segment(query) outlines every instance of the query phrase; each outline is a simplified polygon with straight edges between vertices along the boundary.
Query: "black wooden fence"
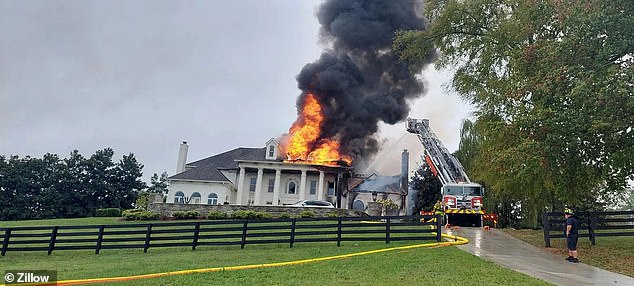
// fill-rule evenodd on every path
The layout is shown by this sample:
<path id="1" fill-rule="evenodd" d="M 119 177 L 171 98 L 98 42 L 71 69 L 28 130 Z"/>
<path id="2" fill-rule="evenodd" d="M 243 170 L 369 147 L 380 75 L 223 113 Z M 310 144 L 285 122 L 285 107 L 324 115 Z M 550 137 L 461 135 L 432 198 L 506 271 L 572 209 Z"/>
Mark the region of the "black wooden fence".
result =
<path id="1" fill-rule="evenodd" d="M 256 220 L 234 220 L 132 224 L 65 226 L 1 227 L 1 256 L 10 251 L 47 251 L 49 255 L 54 251 L 63 250 L 94 250 L 96 255 L 106 249 L 142 248 L 145 253 L 151 247 L 190 247 L 193 251 L 199 246 L 230 245 L 239 245 L 243 248 L 248 244 L 266 244 L 285 243 L 293 247 L 293 243 L 324 242 L 336 242 L 338 247 L 344 241 L 384 241 L 388 244 L 392 241 L 415 240 L 430 240 L 441 241 L 441 233 L 434 230 L 440 228 L 440 218 L 433 222 L 425 222 L 434 216 L 405 216 L 355 217 Z"/>
<path id="2" fill-rule="evenodd" d="M 596 237 L 623 236 L 634 236 L 634 211 L 607 211 L 603 212 L 589 212 L 574 214 L 579 224 L 579 237 L 588 237 L 592 245 L 596 245 Z M 565 221 L 564 214 L 560 212 L 552 212 L 548 213 L 544 212 L 542 220 L 544 229 L 544 237 L 545 247 L 551 247 L 550 239 L 555 238 L 565 238 L 564 230 L 565 226 Z M 555 231 L 555 235 L 550 233 Z"/>

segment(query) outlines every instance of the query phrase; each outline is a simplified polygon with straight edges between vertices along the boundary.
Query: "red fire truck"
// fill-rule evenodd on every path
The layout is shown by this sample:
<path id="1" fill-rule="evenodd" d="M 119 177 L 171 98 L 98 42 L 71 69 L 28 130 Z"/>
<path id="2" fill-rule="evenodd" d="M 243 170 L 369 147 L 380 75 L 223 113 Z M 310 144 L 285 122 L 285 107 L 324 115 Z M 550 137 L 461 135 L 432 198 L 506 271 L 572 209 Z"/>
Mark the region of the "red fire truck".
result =
<path id="1" fill-rule="evenodd" d="M 461 163 L 448 151 L 444 145 L 430 129 L 428 119 L 415 119 L 407 118 L 407 131 L 416 134 L 424 148 L 424 159 L 430 168 L 433 174 L 438 177 L 442 185 L 441 192 L 443 205 L 446 217 L 446 222 L 452 225 L 482 226 L 482 220 L 485 213 L 483 209 L 483 202 L 484 188 L 479 184 L 470 181 Z"/>

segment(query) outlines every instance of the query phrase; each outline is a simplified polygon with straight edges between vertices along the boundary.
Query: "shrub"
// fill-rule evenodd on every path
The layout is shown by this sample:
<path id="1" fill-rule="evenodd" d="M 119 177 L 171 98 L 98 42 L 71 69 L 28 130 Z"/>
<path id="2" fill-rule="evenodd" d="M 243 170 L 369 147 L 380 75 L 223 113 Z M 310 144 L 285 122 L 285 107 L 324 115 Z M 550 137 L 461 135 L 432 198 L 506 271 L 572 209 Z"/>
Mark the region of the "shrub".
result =
<path id="1" fill-rule="evenodd" d="M 121 215 L 121 210 L 118 208 L 107 208 L 103 209 L 97 209 L 95 215 L 97 217 L 120 217 Z"/>
<path id="2" fill-rule="evenodd" d="M 139 209 L 146 210 L 148 209 L 149 195 L 147 192 L 140 192 L 135 202 L 135 208 Z"/>
<path id="3" fill-rule="evenodd" d="M 224 212 L 218 211 L 210 211 L 206 217 L 207 219 L 214 220 L 228 219 L 228 214 Z"/>
<path id="4" fill-rule="evenodd" d="M 389 199 L 380 199 L 376 201 L 384 210 L 389 210 L 396 209 L 398 208 L 398 204 L 393 201 Z"/>
<path id="5" fill-rule="evenodd" d="M 340 210 L 336 210 L 327 214 L 326 216 L 332 218 L 343 217 L 347 216 L 347 213 L 344 211 Z"/>
<path id="6" fill-rule="evenodd" d="M 279 216 L 279 218 L 284 219 L 288 219 L 292 217 L 291 214 L 290 214 L 286 212 L 285 213 L 281 213 Z"/>
<path id="7" fill-rule="evenodd" d="M 300 212 L 301 213 L 297 216 L 300 218 L 311 218 L 316 216 L 316 214 L 312 211 L 305 211 L 307 210 Z"/>
<path id="8" fill-rule="evenodd" d="M 269 219 L 273 218 L 271 214 L 266 212 L 260 212 L 248 210 L 240 210 L 233 213 L 232 212 L 231 218 L 236 219 L 245 219 L 254 220 Z"/>
<path id="9" fill-rule="evenodd" d="M 123 211 L 122 215 L 125 220 L 155 220 L 159 219 L 160 215 L 159 213 L 140 209 L 129 209 L 131 210 L 127 210 Z"/>
<path id="10" fill-rule="evenodd" d="M 177 211 L 172 214 L 172 216 L 176 219 L 195 219 L 199 217 L 200 215 L 201 214 L 197 211 Z"/>

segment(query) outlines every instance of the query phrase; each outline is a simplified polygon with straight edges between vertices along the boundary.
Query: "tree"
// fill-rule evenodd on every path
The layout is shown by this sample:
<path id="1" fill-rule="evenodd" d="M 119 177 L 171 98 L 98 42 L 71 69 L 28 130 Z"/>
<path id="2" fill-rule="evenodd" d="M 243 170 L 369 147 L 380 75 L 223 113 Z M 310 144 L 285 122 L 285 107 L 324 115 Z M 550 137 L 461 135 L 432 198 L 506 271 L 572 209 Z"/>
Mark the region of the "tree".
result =
<path id="1" fill-rule="evenodd" d="M 157 173 L 153 174 L 150 180 L 150 185 L 148 188 L 148 192 L 151 193 L 160 193 L 164 195 L 168 194 L 168 176 L 167 172 L 163 172 L 160 177 L 159 177 Z"/>
<path id="2" fill-rule="evenodd" d="M 137 193 L 146 187 L 141 180 L 143 166 L 137 162 L 132 154 L 125 156 L 116 165 L 111 161 L 114 153 L 110 148 L 98 151 L 88 159 L 84 157 L 76 150 L 71 153 L 69 158 L 61 160 L 56 154 L 45 154 L 42 159 L 37 158 L 12 156 L 7 160 L 4 156 L 0 156 L 0 209 L 0 220 L 11 220 L 34 219 L 62 217 L 83 217 L 93 215 L 97 208 L 115 207 L 120 208 L 130 208 L 136 197 Z"/>
<path id="3" fill-rule="evenodd" d="M 415 172 L 411 179 L 411 189 L 417 191 L 417 197 L 415 198 L 414 213 L 417 213 L 422 210 L 426 211 L 430 211 L 437 200 L 442 198 L 440 192 L 442 185 L 439 179 L 433 175 L 432 171 L 426 164 L 422 164 Z"/>
<path id="4" fill-rule="evenodd" d="M 600 199 L 608 202 L 623 195 L 627 178 L 632 179 L 634 172 L 634 98 L 632 86 L 634 75 L 634 2 L 627 0 L 606 1 L 596 0 L 561 0 L 541 1 L 475 0 L 471 1 L 431 0 L 426 3 L 425 15 L 432 24 L 427 32 L 400 32 L 393 46 L 414 70 L 423 65 L 418 59 L 433 46 L 440 51 L 437 67 L 456 69 L 451 85 L 461 96 L 476 106 L 475 128 L 482 137 L 479 152 L 474 161 L 478 168 L 474 169 L 473 176 L 486 184 L 495 195 L 520 202 L 526 225 L 535 226 L 542 210 L 559 208 L 564 204 L 581 207 L 601 208 L 593 203 Z"/>
<path id="5" fill-rule="evenodd" d="M 143 165 L 138 162 L 133 154 L 124 155 L 124 156 L 117 164 L 114 171 L 116 178 L 114 185 L 116 191 L 115 198 L 118 198 L 113 204 L 107 207 L 124 208 L 131 208 L 139 193 L 147 187 L 145 183 L 141 181 Z"/>

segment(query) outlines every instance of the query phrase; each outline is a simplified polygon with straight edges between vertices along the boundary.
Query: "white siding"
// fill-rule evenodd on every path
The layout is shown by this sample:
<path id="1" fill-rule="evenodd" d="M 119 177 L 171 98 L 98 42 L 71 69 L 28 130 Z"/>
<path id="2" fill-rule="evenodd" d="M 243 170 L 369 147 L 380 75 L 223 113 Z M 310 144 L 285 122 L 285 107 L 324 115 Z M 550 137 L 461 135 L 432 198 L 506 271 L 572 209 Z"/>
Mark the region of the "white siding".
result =
<path id="1" fill-rule="evenodd" d="M 225 184 L 214 182 L 205 182 L 183 181 L 170 181 L 169 191 L 166 203 L 174 203 L 174 197 L 175 193 L 180 191 L 184 193 L 185 197 L 189 197 L 195 192 L 201 193 L 201 204 L 207 204 L 207 199 L 211 193 L 215 193 L 218 197 L 218 204 L 223 204 L 227 199 L 227 198 L 231 199 L 231 193 L 229 184 Z"/>

